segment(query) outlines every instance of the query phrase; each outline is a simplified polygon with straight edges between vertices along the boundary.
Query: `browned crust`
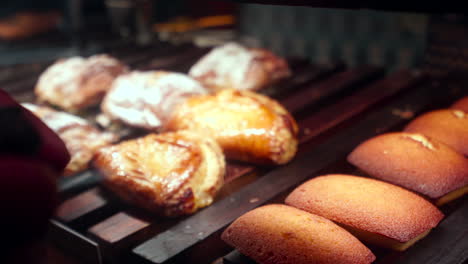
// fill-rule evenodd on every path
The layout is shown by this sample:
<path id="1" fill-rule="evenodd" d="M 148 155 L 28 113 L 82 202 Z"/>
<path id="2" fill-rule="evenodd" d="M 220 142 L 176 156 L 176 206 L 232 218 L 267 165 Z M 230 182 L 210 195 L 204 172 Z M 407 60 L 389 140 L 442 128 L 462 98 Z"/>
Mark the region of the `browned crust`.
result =
<path id="1" fill-rule="evenodd" d="M 322 263 L 372 263 L 376 257 L 362 243 L 349 233 L 329 220 L 286 205 L 273 204 L 257 208 L 243 215 L 233 222 L 222 234 L 222 239 L 242 253 L 252 258 L 257 262 L 263 264 L 299 264 Z"/>
<path id="2" fill-rule="evenodd" d="M 416 118 L 408 124 L 404 130 L 405 132 L 414 133 L 420 133 L 437 140 L 453 148 L 460 153 L 468 157 L 468 114 L 461 110 L 447 109 L 442 109 L 440 110 L 432 111 L 424 114 Z"/>
<path id="3" fill-rule="evenodd" d="M 207 206 L 220 188 L 223 182 L 225 165 L 221 150 L 214 141 L 186 131 L 162 134 L 151 134 L 142 138 L 126 141 L 116 145 L 101 149 L 96 155 L 93 162 L 94 166 L 100 171 L 105 178 L 105 185 L 125 201 L 161 215 L 173 217 L 193 213 L 201 207 Z M 210 178 L 210 182 L 205 181 Z"/>
<path id="4" fill-rule="evenodd" d="M 462 110 L 460 111 L 468 112 L 468 96 L 465 96 L 458 100 L 455 103 L 454 102 L 450 108 L 453 109 Z"/>
<path id="5" fill-rule="evenodd" d="M 213 136 L 222 148 L 227 158 L 262 164 L 283 164 L 289 162 L 294 156 L 297 150 L 297 136 L 298 128 L 295 120 L 279 103 L 265 96 L 248 91 L 239 91 L 230 89 L 221 91 L 211 95 L 197 96 L 188 99 L 176 108 L 165 127 L 166 130 L 178 130 L 185 129 L 198 131 L 207 135 Z"/>
<path id="6" fill-rule="evenodd" d="M 295 189 L 286 199 L 287 204 L 314 214 L 322 216 L 335 222 L 387 237 L 402 242 L 406 242 L 435 227 L 443 219 L 443 214 L 432 204 L 418 195 L 397 186 L 377 180 L 349 175 L 325 175 L 309 180 Z"/>
<path id="7" fill-rule="evenodd" d="M 385 181 L 399 185 L 427 196 L 432 199 L 436 199 L 452 191 L 462 187 L 468 184 L 468 161 L 460 154 L 444 144 L 419 134 L 403 133 L 387 133 L 370 139 L 362 143 L 352 151 L 348 157 L 348 161 L 373 177 L 381 179 Z M 417 137 L 422 138 L 430 145 L 426 145 L 411 137 Z"/>

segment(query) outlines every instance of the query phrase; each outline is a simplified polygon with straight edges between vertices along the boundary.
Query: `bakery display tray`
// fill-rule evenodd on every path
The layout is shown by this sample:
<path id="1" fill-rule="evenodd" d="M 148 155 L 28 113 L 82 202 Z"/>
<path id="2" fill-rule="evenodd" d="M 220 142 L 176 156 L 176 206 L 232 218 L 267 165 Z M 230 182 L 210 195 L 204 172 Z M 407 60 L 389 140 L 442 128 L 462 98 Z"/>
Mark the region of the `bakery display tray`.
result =
<path id="1" fill-rule="evenodd" d="M 406 70 L 390 73 L 379 67 L 367 66 L 348 68 L 339 63 L 324 65 L 313 65 L 302 59 L 290 57 L 289 62 L 293 71 L 292 77 L 262 91 L 282 103 L 295 117 L 300 127 L 299 139 L 300 143 L 297 155 L 289 164 L 273 167 L 261 167 L 228 161 L 225 183 L 212 205 L 190 216 L 173 219 L 162 218 L 123 203 L 100 186 L 101 176 L 93 169 L 59 180 L 61 203 L 54 218 L 50 222 L 49 239 L 64 250 L 87 263 L 211 263 L 248 264 L 253 262 L 232 249 L 219 239 L 224 228 L 241 215 L 254 208 L 267 203 L 282 203 L 286 194 L 306 180 L 325 173 L 359 173 L 350 165 L 346 163 L 345 157 L 353 148 L 366 139 L 381 133 L 398 130 L 413 117 L 423 112 L 448 106 L 457 99 L 468 94 L 466 77 L 457 73 L 436 77 L 427 75 L 423 72 Z M 468 259 L 468 202 L 466 197 L 441 207 L 447 217 L 427 237 L 403 253 L 398 253 L 370 247 L 377 257 L 376 263 L 462 263 Z M 129 64 L 134 70 L 168 70 L 186 72 L 193 63 L 210 49 L 187 45 L 160 44 L 142 49 L 134 49 L 130 47 L 115 47 L 107 52 Z M 34 101 L 33 88 L 38 76 L 47 64 L 0 68 L 0 87 L 10 92 L 20 101 Z M 128 137 L 140 136 L 142 131 L 134 131 Z"/>

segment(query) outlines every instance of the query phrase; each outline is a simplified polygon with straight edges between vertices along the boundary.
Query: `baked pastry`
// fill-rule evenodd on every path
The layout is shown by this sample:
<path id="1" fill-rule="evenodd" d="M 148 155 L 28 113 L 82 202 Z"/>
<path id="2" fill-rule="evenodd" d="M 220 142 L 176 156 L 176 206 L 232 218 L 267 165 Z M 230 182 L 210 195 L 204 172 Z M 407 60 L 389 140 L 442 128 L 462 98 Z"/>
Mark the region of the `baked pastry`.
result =
<path id="1" fill-rule="evenodd" d="M 428 112 L 418 117 L 413 120 L 405 127 L 404 131 L 411 133 L 420 133 L 437 140 L 451 147 L 463 155 L 468 156 L 468 114 L 461 110 L 444 109 Z"/>
<path id="2" fill-rule="evenodd" d="M 423 194 L 431 199 L 435 200 L 436 204 L 440 205 L 463 195 L 467 192 L 468 178 L 468 161 L 465 157 L 446 145 L 421 134 L 397 132 L 399 133 L 388 133 L 370 139 L 364 142 L 352 151 L 348 157 L 348 161 L 373 177 L 396 184 L 413 191 Z"/>
<path id="3" fill-rule="evenodd" d="M 102 102 L 101 109 L 109 120 L 118 120 L 130 126 L 153 130 L 157 129 L 166 121 L 174 106 L 182 102 L 186 99 L 194 95 L 203 94 L 207 93 L 206 89 L 193 79 L 183 74 L 171 72 L 157 71 L 142 72 L 134 71 L 117 78 L 111 89 Z"/>
<path id="4" fill-rule="evenodd" d="M 56 111 L 48 107 L 35 105 L 28 103 L 23 103 L 22 105 L 36 115 L 64 141 L 66 147 L 70 154 L 71 158 L 64 171 L 64 175 L 70 175 L 84 170 L 89 167 L 89 163 L 97 149 L 110 144 L 118 139 L 114 134 L 107 132 L 103 132 L 94 127 L 85 120 L 81 118 L 64 112 Z"/>
<path id="5" fill-rule="evenodd" d="M 201 82 L 208 88 L 215 91 L 225 89 L 250 90 L 257 90 L 274 83 L 291 75 L 287 62 L 283 59 L 264 49 L 254 48 L 247 48 L 235 43 L 228 43 L 214 49 L 193 65 L 189 71 L 189 75 Z"/>
<path id="6" fill-rule="evenodd" d="M 375 257 L 370 250 L 348 232 L 327 219 L 286 205 L 273 204 L 257 208 L 243 215 L 233 222 L 222 234 L 222 239 L 230 245 L 234 247 L 243 254 L 250 257 L 260 264 L 283 264 L 338 263 L 370 263 L 374 261 Z"/>
<path id="7" fill-rule="evenodd" d="M 40 101 L 49 103 L 68 111 L 75 111 L 84 109 L 99 104 L 106 93 L 110 88 L 112 83 L 117 76 L 123 73 L 127 72 L 128 68 L 116 59 L 106 55 L 96 55 L 88 58 L 78 57 L 73 57 L 59 60 L 46 69 L 40 76 L 35 88 L 35 93 Z"/>
<path id="8" fill-rule="evenodd" d="M 213 139 L 188 131 L 179 131 L 174 133 L 150 134 L 144 137 L 119 143 L 119 144 L 100 149 L 95 156 L 94 165 L 103 175 L 106 186 L 126 202 L 130 203 L 159 214 L 172 217 L 190 214 L 201 208 L 211 204 L 215 195 L 222 185 L 225 171 L 225 161 L 220 148 Z"/>
<path id="9" fill-rule="evenodd" d="M 465 96 L 458 100 L 449 108 L 454 109 L 460 110 L 466 112 L 464 113 L 468 112 L 468 96 Z"/>
<path id="10" fill-rule="evenodd" d="M 362 241 L 366 241 L 370 243 L 396 250 L 403 251 L 429 233 L 443 218 L 443 214 L 431 203 L 419 196 L 398 186 L 372 179 L 348 175 L 327 175 L 314 178 L 297 187 L 286 199 L 286 204 L 311 213 L 316 214 L 331 220 L 345 228 Z"/>
<path id="11" fill-rule="evenodd" d="M 183 129 L 194 130 L 211 137 L 215 138 L 222 148 L 227 158 L 237 160 L 263 164 L 285 164 L 293 158 L 297 149 L 297 137 L 298 128 L 294 119 L 279 103 L 265 96 L 248 91 L 241 91 L 231 89 L 220 91 L 214 94 L 192 97 L 176 107 L 173 113 L 165 126 L 165 130 L 179 130 Z"/>

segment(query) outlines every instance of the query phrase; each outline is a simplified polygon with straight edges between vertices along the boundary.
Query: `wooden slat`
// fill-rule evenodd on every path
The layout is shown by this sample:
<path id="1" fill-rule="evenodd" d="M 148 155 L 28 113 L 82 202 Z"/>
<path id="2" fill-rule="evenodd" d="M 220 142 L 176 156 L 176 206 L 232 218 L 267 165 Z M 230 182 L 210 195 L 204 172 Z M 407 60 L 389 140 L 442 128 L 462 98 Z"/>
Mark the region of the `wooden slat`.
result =
<path id="1" fill-rule="evenodd" d="M 307 92 L 303 93 L 296 93 L 289 96 L 282 100 L 283 106 L 289 111 L 293 113 L 298 112 L 318 99 L 322 99 L 326 96 L 330 96 L 350 88 L 355 88 L 360 85 L 363 85 L 378 78 L 383 77 L 384 73 L 382 68 L 364 66 L 359 68 L 349 70 L 335 75 L 317 84 L 311 84 L 312 88 L 307 89 Z"/>
<path id="2" fill-rule="evenodd" d="M 76 258 L 81 260 L 85 263 L 90 264 L 103 264 L 102 259 L 101 250 L 98 244 L 94 241 L 88 238 L 64 225 L 54 220 L 50 220 L 50 226 L 49 231 L 47 236 L 47 240 L 51 242 L 59 248 L 67 252 Z"/>
<path id="3" fill-rule="evenodd" d="M 356 124 L 341 131 L 331 138 L 313 148 L 287 165 L 274 170 L 230 196 L 212 205 L 204 210 L 181 222 L 175 226 L 134 248 L 133 253 L 150 263 L 165 263 L 196 245 L 200 241 L 219 231 L 232 221 L 244 213 L 272 199 L 276 196 L 299 184 L 330 164 L 344 158 L 357 144 L 381 131 L 386 131 L 405 121 L 401 116 L 393 114 L 393 110 L 408 107 L 414 113 L 420 112 L 438 100 L 445 93 L 435 84 L 422 86 L 412 90 L 399 99 L 372 113 Z M 186 225 L 192 226 L 192 233 L 183 232 Z"/>
<path id="4" fill-rule="evenodd" d="M 140 219 L 123 212 L 120 212 L 105 220 L 93 226 L 89 230 L 89 232 L 107 243 L 115 243 L 141 230 L 150 225 L 150 223 L 146 221 Z"/>
<path id="5" fill-rule="evenodd" d="M 367 109 L 386 99 L 390 98 L 407 88 L 415 85 L 425 79 L 420 73 L 403 70 L 392 74 L 386 78 L 378 81 L 364 88 L 357 91 L 353 94 L 335 102 L 334 104 L 322 109 L 316 114 L 311 115 L 303 120 L 300 120 L 301 128 L 299 139 L 300 143 L 304 143 L 321 133 L 357 115 Z"/>
<path id="6" fill-rule="evenodd" d="M 107 204 L 107 200 L 99 194 L 99 191 L 96 187 L 79 195 L 65 201 L 61 203 L 56 212 L 56 217 L 63 222 L 67 223 L 76 220 L 84 215 L 103 207 Z"/>

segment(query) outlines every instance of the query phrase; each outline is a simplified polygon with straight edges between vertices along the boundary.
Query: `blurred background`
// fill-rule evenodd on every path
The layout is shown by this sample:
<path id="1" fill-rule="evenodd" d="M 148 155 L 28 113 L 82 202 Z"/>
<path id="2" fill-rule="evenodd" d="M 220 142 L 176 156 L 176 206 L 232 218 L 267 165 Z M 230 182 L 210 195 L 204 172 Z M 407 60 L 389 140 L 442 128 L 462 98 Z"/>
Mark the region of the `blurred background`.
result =
<path id="1" fill-rule="evenodd" d="M 283 56 L 298 56 L 310 59 L 312 63 L 325 63 L 342 61 L 351 66 L 366 64 L 383 66 L 390 71 L 406 68 L 429 67 L 433 70 L 444 68 L 468 68 L 464 61 L 468 52 L 460 38 L 465 32 L 465 16 L 447 15 L 432 15 L 421 13 L 408 13 L 367 10 L 348 10 L 316 8 L 297 6 L 282 6 L 251 4 L 241 4 L 231 1 L 202 0 L 198 1 L 180 0 L 47 0 L 40 1 L 28 0 L 3 0 L 0 6 L 0 64 L 4 66 L 52 60 L 56 58 L 105 52 L 122 43 L 139 47 L 169 42 L 176 45 L 189 42 L 201 46 L 216 45 L 233 39 L 241 41 L 249 45 L 266 47 Z M 457 41 L 447 41 L 447 34 L 455 37 Z"/>

